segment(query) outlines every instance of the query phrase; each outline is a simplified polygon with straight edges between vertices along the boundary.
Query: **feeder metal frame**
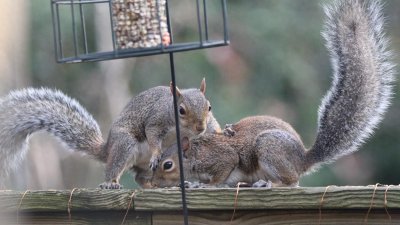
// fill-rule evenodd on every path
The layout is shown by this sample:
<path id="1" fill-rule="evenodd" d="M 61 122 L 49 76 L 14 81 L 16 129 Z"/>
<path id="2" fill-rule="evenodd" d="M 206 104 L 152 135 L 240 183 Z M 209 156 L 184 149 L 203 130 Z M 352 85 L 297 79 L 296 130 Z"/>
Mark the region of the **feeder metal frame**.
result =
<path id="1" fill-rule="evenodd" d="M 228 45 L 229 41 L 227 29 L 227 13 L 226 0 L 219 0 L 221 5 L 222 21 L 223 30 L 221 34 L 223 40 L 211 40 L 209 37 L 209 28 L 208 30 L 209 19 L 207 11 L 207 0 L 203 0 L 201 5 L 200 0 L 196 0 L 196 12 L 198 31 L 198 41 L 179 43 L 171 43 L 168 47 L 161 44 L 157 47 L 117 49 L 115 33 L 113 29 L 112 8 L 112 0 L 51 0 L 51 7 L 53 26 L 55 51 L 56 55 L 56 61 L 59 63 L 69 63 L 86 62 L 108 60 L 135 57 L 163 54 L 174 52 L 180 52 Z M 83 6 L 90 4 L 108 4 L 111 28 L 112 49 L 109 51 L 98 51 L 90 52 L 88 49 L 88 41 L 85 16 Z M 73 55 L 67 55 L 64 50 L 64 41 L 61 34 L 62 33 L 60 13 L 60 6 L 69 6 L 72 22 Z M 78 37 L 78 33 L 79 27 L 81 30 L 79 34 L 82 36 L 83 47 L 79 48 Z M 171 24 L 169 16 L 167 16 L 168 29 L 172 39 Z M 167 2 L 166 7 L 166 12 L 170 10 Z M 200 9 L 202 4 L 203 8 Z M 159 18 L 159 13 L 157 13 Z"/>

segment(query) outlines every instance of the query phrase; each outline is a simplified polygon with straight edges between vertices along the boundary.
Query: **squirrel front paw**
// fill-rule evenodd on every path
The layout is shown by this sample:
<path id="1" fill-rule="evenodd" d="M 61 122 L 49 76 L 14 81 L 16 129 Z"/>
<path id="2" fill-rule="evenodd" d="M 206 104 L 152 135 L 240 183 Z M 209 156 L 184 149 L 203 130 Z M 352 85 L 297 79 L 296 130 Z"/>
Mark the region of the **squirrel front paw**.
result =
<path id="1" fill-rule="evenodd" d="M 252 184 L 252 187 L 257 188 L 272 188 L 272 182 L 270 180 L 266 181 L 261 179 L 260 180 Z"/>
<path id="2" fill-rule="evenodd" d="M 101 184 L 98 186 L 102 189 L 123 189 L 123 186 L 120 184 L 116 182 L 105 182 Z"/>
<path id="3" fill-rule="evenodd" d="M 205 188 L 216 187 L 216 186 L 203 183 L 202 183 L 198 181 L 189 182 L 191 181 L 186 181 L 184 182 L 185 188 Z M 181 186 L 179 185 L 178 185 L 179 187 Z"/>
<path id="4" fill-rule="evenodd" d="M 234 126 L 231 124 L 226 124 L 224 129 L 223 132 L 224 135 L 230 137 L 234 136 L 236 132 L 234 131 L 232 127 Z"/>
<path id="5" fill-rule="evenodd" d="M 161 156 L 159 155 L 153 155 L 150 160 L 150 162 L 149 166 L 153 172 L 154 171 L 156 170 L 161 159 Z"/>

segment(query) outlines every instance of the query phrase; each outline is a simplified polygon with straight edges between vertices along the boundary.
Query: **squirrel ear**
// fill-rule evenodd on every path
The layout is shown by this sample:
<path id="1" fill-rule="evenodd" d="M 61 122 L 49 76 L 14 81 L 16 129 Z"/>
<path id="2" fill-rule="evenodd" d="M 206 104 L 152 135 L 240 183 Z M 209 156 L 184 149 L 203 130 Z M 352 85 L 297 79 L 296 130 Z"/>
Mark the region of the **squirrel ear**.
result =
<path id="1" fill-rule="evenodd" d="M 184 137 L 183 139 L 182 137 L 181 144 L 183 152 L 185 152 L 189 149 L 190 145 L 188 137 Z"/>
<path id="2" fill-rule="evenodd" d="M 205 78 L 203 78 L 201 82 L 200 89 L 200 90 L 204 95 L 206 90 L 206 85 Z"/>
<path id="3" fill-rule="evenodd" d="M 176 89 L 176 93 L 178 98 L 181 97 L 181 93 L 179 88 L 177 86 Z M 170 82 L 170 86 L 171 94 L 173 94 L 173 86 L 172 82 Z"/>

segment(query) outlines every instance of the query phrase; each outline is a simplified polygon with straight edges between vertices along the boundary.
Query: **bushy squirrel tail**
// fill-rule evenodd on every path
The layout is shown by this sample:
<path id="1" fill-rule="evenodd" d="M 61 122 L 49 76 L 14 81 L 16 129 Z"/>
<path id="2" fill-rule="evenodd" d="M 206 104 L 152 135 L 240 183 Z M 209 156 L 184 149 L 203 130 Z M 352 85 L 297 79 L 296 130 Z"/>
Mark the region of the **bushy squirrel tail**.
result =
<path id="1" fill-rule="evenodd" d="M 383 115 L 387 108 L 392 95 L 391 84 L 394 79 L 394 66 L 391 52 L 387 50 L 388 41 L 384 36 L 383 28 L 384 24 L 382 11 L 382 4 L 378 1 L 344 0 L 337 0 L 324 8 L 327 18 L 323 35 L 327 42 L 326 46 L 330 52 L 333 69 L 333 79 L 332 86 L 322 101 L 319 111 L 318 129 L 315 143 L 307 154 L 307 168 L 322 163 L 327 163 L 357 150 L 360 145 L 372 134 L 374 129 L 382 119 Z"/>
<path id="2" fill-rule="evenodd" d="M 27 145 L 30 134 L 42 130 L 47 131 L 58 139 L 70 149 L 79 151 L 100 158 L 102 157 L 102 147 L 104 143 L 101 132 L 97 123 L 93 118 L 78 102 L 59 91 L 43 88 L 39 89 L 29 88 L 11 92 L 5 97 L 0 99 L 0 179 L 6 175 L 8 171 L 17 165 L 19 160 L 25 155 L 28 147 Z"/>

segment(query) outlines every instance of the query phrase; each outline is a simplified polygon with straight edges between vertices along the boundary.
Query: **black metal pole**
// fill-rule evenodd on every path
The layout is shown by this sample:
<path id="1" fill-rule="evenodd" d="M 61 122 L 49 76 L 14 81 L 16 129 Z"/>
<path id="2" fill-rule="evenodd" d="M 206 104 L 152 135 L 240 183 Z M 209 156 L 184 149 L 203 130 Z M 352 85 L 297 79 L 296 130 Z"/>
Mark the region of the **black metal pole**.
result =
<path id="1" fill-rule="evenodd" d="M 201 22 L 200 13 L 200 5 L 199 0 L 196 1 L 197 11 L 196 9 L 197 14 L 198 30 L 199 36 L 199 40 L 200 46 L 203 46 L 203 38 Z"/>
<path id="2" fill-rule="evenodd" d="M 86 25 L 84 13 L 83 6 L 81 3 L 81 0 L 79 0 L 79 5 L 80 15 L 82 30 L 83 42 L 85 54 L 88 54 L 87 35 L 86 30 Z"/>
<path id="3" fill-rule="evenodd" d="M 186 201 L 186 196 L 184 179 L 183 162 L 183 153 L 181 148 L 179 122 L 178 109 L 177 103 L 176 88 L 175 72 L 173 52 L 169 53 L 170 65 L 171 73 L 171 77 L 173 88 L 173 97 L 174 109 L 176 128 L 176 133 L 178 149 L 179 160 L 180 180 L 181 191 L 182 197 L 182 201 L 184 220 L 184 225 L 188 225 L 188 213 Z"/>
<path id="4" fill-rule="evenodd" d="M 228 44 L 229 40 L 229 38 L 227 28 L 228 25 L 226 24 L 228 23 L 227 20 L 227 11 L 226 0 L 221 0 L 222 7 L 223 21 L 224 38 L 225 45 L 226 44 Z"/>
<path id="5" fill-rule="evenodd" d="M 76 31 L 77 33 L 76 28 L 75 16 L 74 7 L 74 0 L 71 0 L 71 9 L 72 25 L 72 31 L 74 40 L 73 45 L 74 43 L 74 48 L 75 58 L 79 57 L 78 56 L 77 36 Z"/>
<path id="6" fill-rule="evenodd" d="M 188 214 L 186 198 L 186 193 L 184 180 L 183 161 L 183 153 L 181 147 L 180 129 L 179 124 L 178 106 L 177 104 L 176 87 L 175 70 L 174 57 L 173 52 L 170 52 L 169 55 L 170 64 L 171 80 L 173 88 L 173 98 L 174 110 L 176 130 L 176 134 L 178 150 L 180 177 L 181 194 L 184 220 L 184 225 L 188 225 Z M 167 24 L 170 37 L 170 44 L 174 43 L 173 42 L 173 34 L 171 25 L 170 20 L 170 14 L 168 0 L 166 0 L 166 10 Z"/>
<path id="7" fill-rule="evenodd" d="M 205 33 L 205 37 L 206 41 L 209 41 L 208 26 L 208 22 L 207 7 L 207 1 L 205 0 L 203 0 L 203 8 L 204 24 L 205 28 L 204 29 Z"/>

